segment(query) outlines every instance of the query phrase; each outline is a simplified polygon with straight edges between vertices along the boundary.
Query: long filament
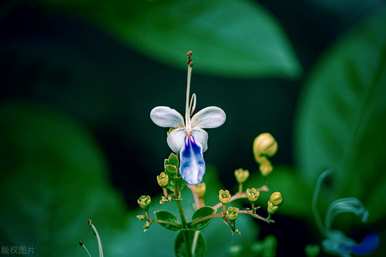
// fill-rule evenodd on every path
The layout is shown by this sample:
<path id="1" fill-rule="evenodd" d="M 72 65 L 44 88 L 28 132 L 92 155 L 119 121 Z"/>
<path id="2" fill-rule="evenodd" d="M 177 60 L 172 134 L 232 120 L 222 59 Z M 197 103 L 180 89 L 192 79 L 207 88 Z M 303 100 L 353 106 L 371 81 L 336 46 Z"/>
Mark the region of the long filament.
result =
<path id="1" fill-rule="evenodd" d="M 190 115 L 192 115 L 194 113 L 196 106 L 196 95 L 197 94 L 193 93 L 190 100 L 190 103 L 189 107 L 190 111 Z"/>
<path id="2" fill-rule="evenodd" d="M 188 129 L 189 131 L 191 126 L 190 121 L 190 108 L 189 104 L 190 96 L 190 86 L 191 82 L 192 66 L 192 52 L 190 51 L 188 51 L 187 56 L 188 58 L 187 63 L 188 67 L 187 76 L 186 98 L 185 113 L 185 124 Z"/>

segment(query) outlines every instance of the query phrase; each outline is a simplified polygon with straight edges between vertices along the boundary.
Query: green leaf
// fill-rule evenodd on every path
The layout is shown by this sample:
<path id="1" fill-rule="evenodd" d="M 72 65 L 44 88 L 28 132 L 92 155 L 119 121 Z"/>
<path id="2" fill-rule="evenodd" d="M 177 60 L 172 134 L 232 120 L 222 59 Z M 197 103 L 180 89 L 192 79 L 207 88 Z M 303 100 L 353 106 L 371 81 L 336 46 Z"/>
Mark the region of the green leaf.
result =
<path id="1" fill-rule="evenodd" d="M 192 217 L 192 225 L 194 229 L 202 229 L 207 226 L 210 221 L 210 219 L 202 220 L 202 218 L 204 218 L 214 213 L 214 211 L 211 207 L 205 206 L 195 211 Z"/>
<path id="2" fill-rule="evenodd" d="M 96 1 L 40 0 L 42 4 L 52 7 L 63 8 L 87 17 L 102 28 L 113 32 L 121 41 L 151 57 L 153 57 L 162 62 L 185 68 L 187 50 L 193 50 L 194 56 L 195 70 L 207 73 L 220 74 L 226 76 L 269 76 L 273 75 L 294 77 L 299 75 L 301 68 L 283 31 L 273 17 L 258 5 L 246 0 L 233 1 L 227 0 L 196 1 L 192 0 L 184 1 L 175 0 L 167 1 L 121 1 L 117 0 L 94 2 Z"/>
<path id="3" fill-rule="evenodd" d="M 385 135 L 386 127 L 386 31 L 384 26 L 386 22 L 386 13 L 384 9 L 378 16 L 373 17 L 354 30 L 329 51 L 325 58 L 315 69 L 307 85 L 307 91 L 304 96 L 297 125 L 297 158 L 300 164 L 302 173 L 309 185 L 313 185 L 321 172 L 327 168 L 334 168 L 333 187 L 338 195 L 355 196 L 362 200 L 366 206 L 367 199 L 371 199 L 380 187 L 385 184 L 386 176 L 382 171 L 386 165 L 386 139 Z M 371 205 L 369 218 L 375 220 L 385 216 L 386 210 L 381 204 Z"/>
<path id="4" fill-rule="evenodd" d="M 177 155 L 173 153 L 171 153 L 168 158 L 167 161 L 168 159 L 168 164 L 173 165 L 178 168 L 179 166 L 179 160 Z"/>
<path id="5" fill-rule="evenodd" d="M 206 244 L 204 239 L 200 231 L 190 230 L 184 229 L 179 232 L 175 241 L 175 253 L 176 257 L 200 257 L 204 256 L 205 252 Z"/>
<path id="6" fill-rule="evenodd" d="M 165 164 L 167 165 L 164 165 L 165 169 L 165 171 L 169 176 L 173 177 L 177 175 L 178 171 L 177 172 L 177 167 L 173 165 L 169 164 Z"/>
<path id="7" fill-rule="evenodd" d="M 175 215 L 167 211 L 156 211 L 155 214 L 157 223 L 166 228 L 170 230 L 172 230 L 176 231 L 182 228 L 181 224 L 179 224 Z"/>
<path id="8" fill-rule="evenodd" d="M 4 208 L 1 208 L 0 233 L 2 242 L 7 242 L 11 245 L 33 247 L 36 256 L 46 257 L 51 256 L 63 257 L 67 256 L 82 257 L 86 255 L 76 243 L 83 239 L 89 248 L 94 248 L 95 239 L 87 224 L 87 220 L 92 217 L 94 223 L 100 230 L 106 256 L 123 257 L 130 246 L 121 243 L 127 236 L 126 230 L 128 223 L 124 204 L 121 198 L 111 189 L 106 172 L 106 166 L 100 151 L 86 130 L 67 117 L 34 105 L 7 104 L 0 107 L 0 132 L 1 138 L 0 151 L 1 155 L 0 166 L 0 200 Z"/>

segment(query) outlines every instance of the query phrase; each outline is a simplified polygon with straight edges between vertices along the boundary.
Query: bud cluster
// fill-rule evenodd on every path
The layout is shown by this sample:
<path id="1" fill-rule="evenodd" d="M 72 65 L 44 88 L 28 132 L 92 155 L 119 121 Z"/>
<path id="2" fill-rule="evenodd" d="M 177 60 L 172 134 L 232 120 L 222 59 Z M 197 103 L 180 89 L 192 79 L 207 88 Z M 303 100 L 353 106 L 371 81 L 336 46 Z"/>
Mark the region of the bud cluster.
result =
<path id="1" fill-rule="evenodd" d="M 232 194 L 230 190 L 222 189 L 218 190 L 218 203 L 212 206 L 205 204 L 205 198 L 207 190 L 207 184 L 203 183 L 191 185 L 187 184 L 179 175 L 179 160 L 177 155 L 173 153 L 164 161 L 164 170 L 156 176 L 156 181 L 162 192 L 160 204 L 164 204 L 171 201 L 175 201 L 180 217 L 180 221 L 175 217 L 173 213 L 157 209 L 154 213 L 155 217 L 154 221 L 166 228 L 175 231 L 187 229 L 200 230 L 207 225 L 209 220 L 215 218 L 221 218 L 228 225 L 232 232 L 238 233 L 237 224 L 237 220 L 240 215 L 248 215 L 268 223 L 273 222 L 271 215 L 277 211 L 283 200 L 280 192 L 273 192 L 270 196 L 266 207 L 259 206 L 262 193 L 269 192 L 269 188 L 265 185 L 257 187 L 251 185 L 250 178 L 254 176 L 249 170 L 241 168 L 234 170 L 234 176 L 239 188 L 236 193 Z M 253 148 L 253 152 L 256 160 L 259 164 L 260 171 L 263 176 L 268 175 L 272 170 L 272 166 L 268 158 L 272 156 L 276 153 L 278 148 L 277 143 L 270 133 L 263 133 L 254 139 Z M 144 230 L 147 230 L 153 222 L 149 212 L 150 206 L 152 201 L 150 195 L 143 195 L 137 199 L 137 203 L 144 213 L 136 216 L 139 220 L 144 222 Z M 184 187 L 190 188 L 193 198 L 195 211 L 191 220 L 187 219 L 181 202 L 182 198 L 181 194 Z M 233 203 L 239 200 L 249 201 L 250 207 L 244 209 Z M 262 216 L 257 212 L 261 210 L 266 210 L 266 215 Z M 246 190 L 242 189 L 245 185 Z"/>

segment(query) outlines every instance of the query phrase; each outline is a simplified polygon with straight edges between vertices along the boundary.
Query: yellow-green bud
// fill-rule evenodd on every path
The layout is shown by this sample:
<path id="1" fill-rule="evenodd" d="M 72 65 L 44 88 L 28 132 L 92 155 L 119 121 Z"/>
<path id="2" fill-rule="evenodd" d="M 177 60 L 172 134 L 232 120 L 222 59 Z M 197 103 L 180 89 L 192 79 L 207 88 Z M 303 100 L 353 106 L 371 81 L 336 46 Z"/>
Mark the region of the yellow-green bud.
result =
<path id="1" fill-rule="evenodd" d="M 234 174 L 238 183 L 242 184 L 243 183 L 248 179 L 249 175 L 249 171 L 244 169 L 240 169 L 242 168 L 235 170 Z"/>
<path id="2" fill-rule="evenodd" d="M 161 187 L 165 187 L 167 186 L 169 182 L 169 178 L 167 174 L 165 172 L 161 172 L 157 177 L 157 181 L 159 186 Z"/>
<path id="3" fill-rule="evenodd" d="M 269 200 L 272 204 L 276 206 L 281 204 L 283 200 L 282 198 L 282 194 L 279 192 L 273 192 L 271 195 Z"/>
<path id="4" fill-rule="evenodd" d="M 259 167 L 260 171 L 263 176 L 267 176 L 268 175 L 272 172 L 273 168 L 269 160 L 265 157 L 261 157 L 259 161 L 260 162 L 260 166 Z"/>
<path id="5" fill-rule="evenodd" d="M 269 214 L 271 214 L 275 213 L 278 209 L 279 208 L 278 206 L 273 204 L 272 202 L 268 201 L 267 210 Z"/>
<path id="6" fill-rule="evenodd" d="M 250 202 L 254 202 L 257 201 L 260 195 L 260 192 L 255 188 L 248 188 L 246 191 L 247 197 Z"/>
<path id="7" fill-rule="evenodd" d="M 226 212 L 226 218 L 229 220 L 233 221 L 237 219 L 238 215 L 239 209 L 235 207 L 229 207 Z"/>
<path id="8" fill-rule="evenodd" d="M 278 146 L 278 145 L 276 141 L 273 136 L 269 133 L 263 133 L 258 136 L 255 139 L 253 143 L 253 152 L 256 160 L 257 162 L 261 155 L 265 155 L 272 156 L 277 152 Z"/>
<path id="9" fill-rule="evenodd" d="M 224 204 L 230 202 L 231 198 L 231 195 L 229 191 L 227 190 L 221 190 L 223 189 L 219 190 L 219 201 Z"/>
<path id="10" fill-rule="evenodd" d="M 150 205 L 151 201 L 151 197 L 148 195 L 143 195 L 138 198 L 137 202 L 140 207 L 140 208 L 144 209 L 148 207 Z"/>
<path id="11" fill-rule="evenodd" d="M 204 197 L 206 190 L 206 185 L 205 183 L 202 183 L 198 184 L 194 186 L 193 185 L 193 190 L 196 194 L 197 196 L 201 198 Z"/>
<path id="12" fill-rule="evenodd" d="M 138 220 L 143 221 L 146 219 L 145 215 L 138 215 L 136 216 Z"/>

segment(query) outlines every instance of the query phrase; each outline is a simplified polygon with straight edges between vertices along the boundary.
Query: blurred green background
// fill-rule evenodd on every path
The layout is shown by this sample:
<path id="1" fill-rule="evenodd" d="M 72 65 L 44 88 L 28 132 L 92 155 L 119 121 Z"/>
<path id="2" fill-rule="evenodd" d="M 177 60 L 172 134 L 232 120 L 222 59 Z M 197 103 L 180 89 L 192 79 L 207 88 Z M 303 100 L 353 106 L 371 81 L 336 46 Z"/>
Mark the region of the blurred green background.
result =
<path id="1" fill-rule="evenodd" d="M 165 131 L 155 126 L 148 117 L 153 106 L 164 105 L 183 111 L 185 92 L 185 51 L 192 49 L 194 63 L 192 89 L 198 95 L 197 108 L 218 105 L 228 114 L 225 126 L 209 132 L 209 147 L 205 159 L 212 167 L 207 171 L 212 201 L 221 185 L 232 189 L 234 168 L 249 168 L 254 174 L 252 182 L 260 179 L 252 154 L 252 141 L 258 133 L 270 131 L 279 143 L 279 151 L 273 160 L 275 169 L 269 180 L 270 188 L 283 192 L 285 201 L 272 226 L 248 219 L 240 220 L 241 237 L 231 235 L 221 222 L 208 227 L 204 234 L 208 240 L 207 256 L 231 256 L 230 246 L 241 244 L 245 247 L 272 234 L 277 238 L 277 256 L 304 256 L 304 246 L 321 242 L 311 211 L 311 197 L 317 176 L 326 168 L 334 168 L 334 176 L 322 192 L 321 211 L 335 198 L 350 196 L 358 197 L 370 211 L 367 225 L 345 217 L 335 224 L 358 241 L 369 231 L 381 234 L 381 246 L 373 256 L 384 256 L 386 252 L 382 244 L 385 234 L 386 158 L 386 19 L 385 2 L 380 0 L 230 1 L 159 0 L 143 1 L 40 0 L 36 1 L 5 1 L 0 6 L 0 118 L 0 234 L 1 256 L 13 256 L 2 247 L 27 247 L 31 256 L 85 256 L 77 244 L 81 238 L 94 250 L 95 242 L 85 223 L 90 215 L 101 232 L 107 256 L 172 256 L 174 234 L 155 225 L 145 234 L 135 218 L 137 197 L 147 192 L 156 198 L 159 192 L 155 179 L 170 151 L 166 143 Z M 243 253 L 243 256 L 268 256 L 255 253 Z"/>

